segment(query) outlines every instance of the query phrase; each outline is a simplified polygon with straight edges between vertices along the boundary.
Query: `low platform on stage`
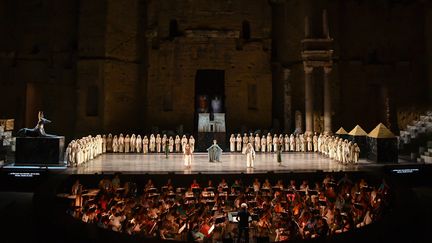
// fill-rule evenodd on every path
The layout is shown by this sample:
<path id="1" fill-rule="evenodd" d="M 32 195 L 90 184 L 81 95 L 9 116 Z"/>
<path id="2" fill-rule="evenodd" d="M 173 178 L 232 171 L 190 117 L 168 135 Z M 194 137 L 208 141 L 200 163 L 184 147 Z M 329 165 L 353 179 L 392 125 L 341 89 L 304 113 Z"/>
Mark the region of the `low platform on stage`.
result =
<path id="1" fill-rule="evenodd" d="M 53 136 L 49 137 L 16 137 L 16 143 L 15 164 L 20 165 L 63 165 L 64 153 L 64 147 L 65 137 L 61 136 Z"/>
<path id="2" fill-rule="evenodd" d="M 167 160 L 164 154 L 104 154 L 91 161 L 76 168 L 68 168 L 66 173 L 77 174 L 112 173 L 117 172 L 139 174 L 175 173 L 184 174 L 209 173 L 266 173 L 270 171 L 279 172 L 308 172 L 320 170 L 325 172 L 338 171 L 360 171 L 380 167 L 380 165 L 363 160 L 357 165 L 344 166 L 332 160 L 315 153 L 282 153 L 282 164 L 280 167 L 277 162 L 276 154 L 257 154 L 253 168 L 246 168 L 246 161 L 245 155 L 238 153 L 223 153 L 221 162 L 208 163 L 207 153 L 194 153 L 191 168 L 185 168 L 182 154 L 170 154 Z"/>

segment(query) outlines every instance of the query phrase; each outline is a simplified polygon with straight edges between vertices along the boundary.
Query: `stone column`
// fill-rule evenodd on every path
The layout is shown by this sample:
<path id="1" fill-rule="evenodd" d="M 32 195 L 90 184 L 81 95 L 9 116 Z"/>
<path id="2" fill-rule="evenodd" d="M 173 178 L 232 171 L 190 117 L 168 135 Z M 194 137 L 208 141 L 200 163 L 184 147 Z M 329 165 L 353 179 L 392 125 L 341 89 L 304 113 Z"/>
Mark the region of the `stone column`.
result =
<path id="1" fill-rule="evenodd" d="M 330 79 L 331 67 L 324 67 L 324 133 L 327 134 L 331 134 L 332 132 L 332 113 L 331 115 L 332 110 L 331 101 L 332 97 L 331 92 L 331 84 Z"/>
<path id="2" fill-rule="evenodd" d="M 313 106 L 314 102 L 313 95 L 313 81 L 312 77 L 313 67 L 306 67 L 305 65 L 304 69 L 305 73 L 305 111 L 306 129 L 305 133 L 308 134 L 312 134 L 313 132 Z"/>
<path id="3" fill-rule="evenodd" d="M 284 129 L 286 133 L 292 132 L 291 131 L 291 122 L 292 118 L 291 109 L 291 84 L 289 80 L 290 71 L 291 70 L 287 68 L 283 68 L 282 75 L 284 87 L 284 97 L 283 95 L 284 103 Z"/>

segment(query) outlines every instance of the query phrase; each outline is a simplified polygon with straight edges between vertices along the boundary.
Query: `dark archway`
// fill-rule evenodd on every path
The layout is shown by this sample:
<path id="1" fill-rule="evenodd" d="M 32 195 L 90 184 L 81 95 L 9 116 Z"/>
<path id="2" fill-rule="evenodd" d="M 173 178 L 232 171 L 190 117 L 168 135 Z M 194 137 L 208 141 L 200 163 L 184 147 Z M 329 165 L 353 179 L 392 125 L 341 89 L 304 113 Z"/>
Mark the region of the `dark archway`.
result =
<path id="1" fill-rule="evenodd" d="M 242 38 L 246 40 L 249 40 L 251 37 L 251 30 L 249 21 L 245 21 L 247 20 L 243 21 L 242 26 Z"/>
<path id="2" fill-rule="evenodd" d="M 176 37 L 176 35 L 177 37 L 179 32 L 178 28 L 178 24 L 177 20 L 173 19 L 171 21 L 170 19 L 169 30 L 169 38 L 172 39 Z"/>

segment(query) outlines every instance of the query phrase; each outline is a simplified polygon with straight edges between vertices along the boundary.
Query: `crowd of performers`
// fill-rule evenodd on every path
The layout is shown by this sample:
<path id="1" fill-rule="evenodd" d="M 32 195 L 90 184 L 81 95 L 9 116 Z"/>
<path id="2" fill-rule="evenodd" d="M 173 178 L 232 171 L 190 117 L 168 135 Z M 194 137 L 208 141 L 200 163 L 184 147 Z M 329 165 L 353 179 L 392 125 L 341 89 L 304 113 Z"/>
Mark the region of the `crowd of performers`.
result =
<path id="1" fill-rule="evenodd" d="M 252 237 L 267 237 L 272 241 L 281 241 L 295 239 L 323 238 L 362 227 L 380 219 L 389 202 L 389 188 L 384 179 L 380 185 L 370 185 L 363 179 L 353 182 L 347 175 L 337 179 L 330 173 L 322 181 L 310 182 L 304 179 L 299 186 L 295 180 L 278 180 L 273 184 L 267 179 L 260 181 L 256 179 L 250 184 L 243 184 L 241 180 L 235 179 L 230 186 L 223 178 L 216 184 L 210 180 L 201 185 L 194 179 L 189 188 L 175 187 L 170 179 L 163 185 L 156 185 L 150 180 L 144 185 L 140 186 L 132 182 L 122 182 L 118 174 L 112 179 L 106 177 L 100 181 L 97 190 L 82 186 L 78 180 L 73 184 L 71 193 L 63 196 L 74 200 L 68 212 L 77 219 L 103 228 L 134 235 L 186 241 L 213 242 L 237 238 L 239 225 L 233 219 L 236 213 L 242 210 L 249 216 L 243 231 L 246 241 Z"/>
<path id="2" fill-rule="evenodd" d="M 245 132 L 243 137 L 239 134 L 235 135 L 231 134 L 229 141 L 230 145 L 230 152 L 241 152 L 246 155 L 247 168 L 254 167 L 255 152 L 266 153 L 278 153 L 278 162 L 281 163 L 281 158 L 280 153 L 285 152 L 316 152 L 335 160 L 343 164 L 356 164 L 359 158 L 360 150 L 359 146 L 355 143 L 335 136 L 311 134 L 271 135 L 270 133 L 261 137 L 257 134 L 250 133 L 249 137 Z M 167 155 L 170 153 L 183 153 L 185 166 L 190 168 L 195 147 L 195 139 L 191 135 L 188 139 L 184 134 L 181 139 L 179 135 L 174 137 L 160 134 L 141 137 L 134 134 L 123 136 L 123 134 L 113 136 L 110 133 L 108 136 L 104 135 L 90 136 L 71 141 L 66 150 L 66 159 L 69 166 L 77 166 L 90 160 L 103 153 L 164 153 Z M 220 158 L 221 149 L 218 155 Z"/>
<path id="3" fill-rule="evenodd" d="M 191 155 L 194 151 L 195 145 L 195 140 L 192 135 L 188 138 L 184 134 L 180 139 L 179 135 L 168 137 L 165 133 L 162 137 L 159 133 L 155 136 L 153 133 L 149 137 L 134 134 L 125 136 L 121 133 L 119 136 L 110 134 L 106 135 L 98 135 L 95 137 L 89 136 L 74 140 L 70 142 L 66 150 L 66 160 L 69 166 L 77 166 L 103 153 L 167 153 L 182 153 Z M 91 153 L 94 156 L 86 156 Z M 97 149 L 97 153 L 93 151 Z"/>
<path id="4" fill-rule="evenodd" d="M 230 140 L 230 152 L 246 152 L 243 150 L 252 148 L 255 152 L 269 153 L 274 152 L 317 152 L 322 154 L 343 164 L 357 163 L 359 158 L 360 150 L 359 146 L 355 143 L 339 137 L 315 133 L 314 135 L 310 134 L 296 134 L 286 135 L 280 134 L 280 135 L 268 133 L 266 137 L 264 134 L 261 138 L 258 134 L 249 133 L 249 137 L 245 132 L 243 137 L 239 134 L 235 135 L 231 133 Z"/>

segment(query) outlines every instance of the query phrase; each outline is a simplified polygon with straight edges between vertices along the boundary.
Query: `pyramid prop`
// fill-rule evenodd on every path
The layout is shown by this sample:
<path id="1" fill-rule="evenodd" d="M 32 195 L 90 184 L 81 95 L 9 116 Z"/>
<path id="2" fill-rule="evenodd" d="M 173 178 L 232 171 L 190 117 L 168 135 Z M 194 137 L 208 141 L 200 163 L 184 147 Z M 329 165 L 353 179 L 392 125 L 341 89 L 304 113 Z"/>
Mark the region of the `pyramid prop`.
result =
<path id="1" fill-rule="evenodd" d="M 348 134 L 352 136 L 367 136 L 368 134 L 358 125 L 356 125 Z"/>
<path id="2" fill-rule="evenodd" d="M 395 136 L 384 124 L 380 123 L 368 134 L 368 137 L 377 138 L 395 138 Z"/>

